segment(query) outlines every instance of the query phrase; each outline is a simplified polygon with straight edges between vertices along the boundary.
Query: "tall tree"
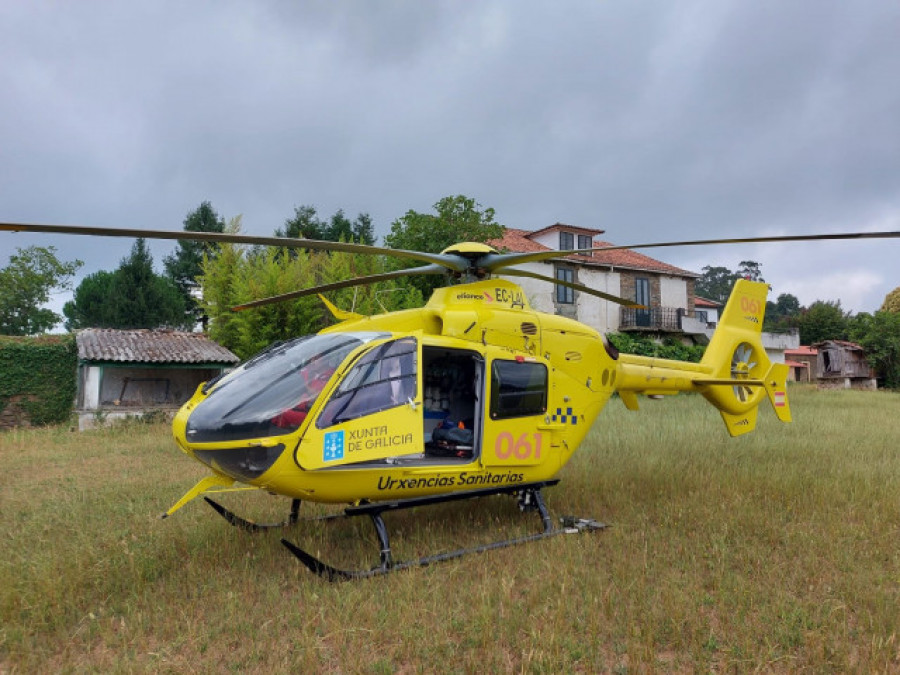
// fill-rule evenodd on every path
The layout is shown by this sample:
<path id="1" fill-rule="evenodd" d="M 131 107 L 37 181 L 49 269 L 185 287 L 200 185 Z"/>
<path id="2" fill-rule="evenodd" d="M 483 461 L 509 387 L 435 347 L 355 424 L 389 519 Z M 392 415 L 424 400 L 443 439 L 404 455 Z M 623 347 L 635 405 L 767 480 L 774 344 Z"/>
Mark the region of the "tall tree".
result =
<path id="1" fill-rule="evenodd" d="M 783 332 L 797 327 L 800 315 L 804 309 L 801 305 L 798 298 L 791 294 L 780 294 L 775 301 L 767 301 L 764 330 L 772 332 Z"/>
<path id="2" fill-rule="evenodd" d="M 385 238 L 385 244 L 392 248 L 415 250 L 430 252 L 438 252 L 453 244 L 464 242 L 484 242 L 502 238 L 505 227 L 494 220 L 495 212 L 493 208 L 484 208 L 473 199 L 462 195 L 444 197 L 433 205 L 434 214 L 425 214 L 410 210 L 392 223 L 391 231 Z"/>
<path id="3" fill-rule="evenodd" d="M 178 287 L 171 279 L 156 274 L 153 270 L 153 261 L 144 239 L 137 239 L 129 255 L 124 258 L 114 272 L 99 272 L 89 276 L 76 288 L 73 301 L 67 303 L 62 310 L 68 319 L 66 324 L 70 329 L 88 327 L 127 328 L 190 327 L 194 321 L 186 315 L 183 297 Z"/>
<path id="4" fill-rule="evenodd" d="M 473 199 L 462 195 L 444 197 L 433 205 L 435 214 L 425 214 L 410 210 L 392 224 L 391 231 L 384 239 L 387 247 L 428 252 L 439 252 L 454 244 L 462 242 L 486 242 L 501 238 L 505 230 L 504 226 L 494 220 L 494 208 L 484 208 Z M 410 278 L 409 282 L 419 289 L 426 299 L 434 289 L 444 284 L 444 279 L 439 276 Z M 397 268 L 411 266 L 402 262 L 394 262 Z"/>
<path id="5" fill-rule="evenodd" d="M 323 221 L 318 217 L 316 207 L 309 205 L 294 208 L 294 216 L 286 220 L 283 227 L 275 230 L 274 235 L 280 237 L 302 238 L 329 241 L 336 241 L 354 242 L 369 245 L 375 244 L 374 228 L 371 217 L 366 213 L 359 213 L 354 221 L 350 221 L 346 216 L 343 209 L 339 209 L 328 221 Z M 287 249 L 287 255 L 292 256 L 296 255 L 296 249 Z"/>
<path id="6" fill-rule="evenodd" d="M 115 294 L 114 285 L 115 272 L 101 270 L 86 276 L 75 289 L 72 300 L 65 303 L 63 310 L 66 320 L 65 326 L 69 330 L 86 327 L 113 327 L 116 323 L 115 312 L 113 304 L 110 300 Z"/>
<path id="7" fill-rule="evenodd" d="M 723 266 L 706 266 L 702 268 L 702 276 L 695 281 L 695 295 L 722 304 L 726 303 L 730 295 L 735 282 L 739 279 L 747 279 L 753 281 L 763 281 L 761 270 L 761 263 L 750 260 L 740 261 L 737 272 Z"/>
<path id="8" fill-rule="evenodd" d="M 809 345 L 826 340 L 846 340 L 848 336 L 848 325 L 849 313 L 845 313 L 840 306 L 840 301 L 825 301 L 817 300 L 801 313 L 797 322 L 799 327 L 801 344 Z"/>
<path id="9" fill-rule="evenodd" d="M 739 277 L 728 268 L 721 266 L 703 266 L 702 271 L 702 276 L 695 281 L 695 292 L 697 296 L 722 304 L 726 302 L 730 294 L 735 281 Z"/>
<path id="10" fill-rule="evenodd" d="M 354 221 L 350 221 L 345 215 L 343 210 L 339 209 L 331 218 L 327 226 L 323 226 L 322 239 L 332 241 L 350 241 L 370 245 L 374 244 L 374 232 L 370 215 L 363 213 L 358 215 Z"/>
<path id="11" fill-rule="evenodd" d="M 82 261 L 62 262 L 56 257 L 56 248 L 31 246 L 24 249 L 18 248 L 9 259 L 9 264 L 0 270 L 0 335 L 33 335 L 52 329 L 63 318 L 51 310 L 41 306 L 49 301 L 52 290 L 66 290 L 71 288 L 71 279 L 78 268 L 82 265 Z"/>
<path id="12" fill-rule="evenodd" d="M 286 220 L 283 228 L 278 228 L 273 235 L 280 237 L 300 238 L 320 240 L 325 238 L 323 237 L 325 225 L 318 217 L 316 207 L 309 205 L 305 205 L 294 208 L 294 216 Z"/>
<path id="13" fill-rule="evenodd" d="M 764 282 L 761 271 L 761 263 L 754 261 L 747 260 L 740 262 L 736 275 L 737 277 L 758 282 Z"/>
<path id="14" fill-rule="evenodd" d="M 900 389 L 900 312 L 878 311 L 873 315 L 862 313 L 850 319 L 850 337 L 865 349 L 870 364 L 882 379 L 885 387 L 893 389 Z"/>
<path id="15" fill-rule="evenodd" d="M 223 243 L 217 257 L 205 259 L 201 278 L 203 307 L 210 317 L 210 336 L 245 359 L 272 342 L 315 332 L 330 324 L 331 318 L 318 298 L 310 296 L 238 312 L 230 311 L 232 306 L 254 300 L 344 279 L 365 276 L 383 271 L 383 262 L 379 257 L 338 253 L 331 254 L 292 249 L 293 255 L 284 255 L 284 249 L 242 247 Z M 393 292 L 398 286 L 390 281 L 379 284 L 338 290 L 328 294 L 329 299 L 343 309 L 368 314 L 422 305 L 421 295 L 401 288 L 401 292 Z M 228 224 L 226 232 L 240 232 L 240 219 L 235 219 Z"/>
<path id="16" fill-rule="evenodd" d="M 900 287 L 897 287 L 887 294 L 881 307 L 881 311 L 900 313 Z"/>
<path id="17" fill-rule="evenodd" d="M 195 294 L 199 286 L 196 280 L 201 273 L 203 256 L 215 256 L 218 250 L 215 245 L 203 242 L 180 240 L 174 253 L 164 258 L 164 267 L 168 276 L 175 282 L 182 294 L 190 322 L 204 321 L 204 317 L 198 305 Z M 198 208 L 188 213 L 183 223 L 183 230 L 189 232 L 224 232 L 225 222 L 213 208 L 209 201 L 203 201 Z"/>

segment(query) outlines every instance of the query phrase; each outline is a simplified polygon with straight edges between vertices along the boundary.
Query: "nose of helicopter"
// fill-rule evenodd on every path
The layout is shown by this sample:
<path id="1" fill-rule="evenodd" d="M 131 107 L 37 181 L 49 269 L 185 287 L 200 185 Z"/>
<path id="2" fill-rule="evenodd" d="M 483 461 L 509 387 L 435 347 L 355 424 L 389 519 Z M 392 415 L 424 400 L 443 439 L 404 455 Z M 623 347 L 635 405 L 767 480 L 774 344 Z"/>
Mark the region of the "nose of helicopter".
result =
<path id="1" fill-rule="evenodd" d="M 193 454 L 196 459 L 216 471 L 242 482 L 250 482 L 260 477 L 271 468 L 286 448 L 283 442 L 268 446 L 258 445 L 252 445 L 244 447 L 217 449 L 194 449 Z"/>

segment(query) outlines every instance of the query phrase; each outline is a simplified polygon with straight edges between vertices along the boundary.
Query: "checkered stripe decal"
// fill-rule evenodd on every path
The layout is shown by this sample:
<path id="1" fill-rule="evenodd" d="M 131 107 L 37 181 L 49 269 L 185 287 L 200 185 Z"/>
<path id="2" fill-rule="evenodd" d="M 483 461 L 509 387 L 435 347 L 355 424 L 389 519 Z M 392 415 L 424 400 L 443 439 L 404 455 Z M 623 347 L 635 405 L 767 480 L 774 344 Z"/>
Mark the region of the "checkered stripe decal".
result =
<path id="1" fill-rule="evenodd" d="M 573 410 L 570 406 L 563 414 L 562 408 L 557 408 L 556 412 L 552 417 L 552 422 L 560 422 L 564 424 L 569 424 L 576 425 L 578 420 L 577 415 L 573 414 Z"/>

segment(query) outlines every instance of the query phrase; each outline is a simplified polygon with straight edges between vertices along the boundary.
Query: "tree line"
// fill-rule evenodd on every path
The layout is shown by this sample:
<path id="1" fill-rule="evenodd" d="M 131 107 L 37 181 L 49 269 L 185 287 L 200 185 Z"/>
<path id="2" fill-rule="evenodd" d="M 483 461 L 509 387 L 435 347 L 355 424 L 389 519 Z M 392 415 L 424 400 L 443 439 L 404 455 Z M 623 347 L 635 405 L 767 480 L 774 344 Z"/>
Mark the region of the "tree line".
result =
<path id="1" fill-rule="evenodd" d="M 64 306 L 65 326 L 70 330 L 85 327 L 191 329 L 201 323 L 213 339 L 245 358 L 274 341 L 316 332 L 334 320 L 320 301 L 311 296 L 236 313 L 229 308 L 249 301 L 340 280 L 371 275 L 414 264 L 382 256 L 335 254 L 294 249 L 211 244 L 181 240 L 163 262 L 163 272 L 157 275 L 147 243 L 139 238 L 116 269 L 88 274 L 74 290 L 73 299 Z M 772 332 L 798 329 L 802 345 L 829 339 L 845 339 L 861 343 L 888 386 L 900 388 L 900 287 L 887 296 L 880 311 L 854 315 L 841 309 L 839 301 L 818 300 L 806 308 L 789 292 L 768 301 L 764 329 Z M 60 262 L 53 247 L 31 247 L 18 250 L 0 272 L 0 335 L 33 335 L 51 330 L 62 318 L 44 306 L 52 290 L 71 290 L 72 280 L 82 261 Z M 460 241 L 487 241 L 501 238 L 505 228 L 495 220 L 495 212 L 464 195 L 441 198 L 429 214 L 410 210 L 393 222 L 383 244 L 392 248 L 436 252 Z M 420 306 L 443 281 L 442 276 L 409 278 L 332 291 L 325 296 L 341 309 L 367 314 Z M 361 213 L 351 220 L 341 208 L 328 218 L 321 218 L 314 206 L 302 205 L 273 234 L 277 236 L 375 244 L 374 228 L 370 215 Z M 737 277 L 764 281 L 760 262 L 742 261 L 736 270 L 706 265 L 695 287 L 696 295 L 724 304 Z M 226 222 L 206 200 L 184 218 L 183 229 L 192 232 L 240 232 L 241 217 Z"/>
<path id="2" fill-rule="evenodd" d="M 192 329 L 200 323 L 210 336 L 239 355 L 246 358 L 273 341 L 316 332 L 334 320 L 316 297 L 307 297 L 236 313 L 230 307 L 253 300 L 345 279 L 381 273 L 413 264 L 387 257 L 269 247 L 237 246 L 181 240 L 163 262 L 163 272 L 158 274 L 145 239 L 138 239 L 116 269 L 90 273 L 74 288 L 73 299 L 63 306 L 63 317 L 41 307 L 49 301 L 50 291 L 70 290 L 75 272 L 82 266 L 81 261 L 59 262 L 54 247 L 28 247 L 11 257 L 9 266 L 0 270 L 0 334 L 31 335 L 48 331 L 64 319 L 68 331 L 86 327 Z M 494 209 L 484 208 L 470 197 L 455 195 L 438 200 L 432 214 L 410 210 L 393 222 L 384 244 L 389 247 L 437 252 L 458 241 L 485 241 L 501 237 L 505 228 L 494 220 Z M 341 309 L 367 314 L 421 306 L 442 277 L 397 280 L 329 292 L 325 296 Z M 362 212 L 352 220 L 340 209 L 328 218 L 321 218 L 313 205 L 295 207 L 293 215 L 274 231 L 273 236 L 375 244 L 374 227 L 370 216 Z M 226 223 L 207 200 L 185 217 L 182 229 L 191 232 L 240 232 L 240 216 Z"/>

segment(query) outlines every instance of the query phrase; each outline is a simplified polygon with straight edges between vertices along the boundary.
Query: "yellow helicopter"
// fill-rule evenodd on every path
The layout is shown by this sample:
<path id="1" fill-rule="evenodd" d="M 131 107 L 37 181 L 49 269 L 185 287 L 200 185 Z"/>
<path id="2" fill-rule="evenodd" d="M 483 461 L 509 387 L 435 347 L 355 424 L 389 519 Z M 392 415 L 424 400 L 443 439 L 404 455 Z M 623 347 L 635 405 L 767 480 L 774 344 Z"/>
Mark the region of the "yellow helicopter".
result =
<path id="1" fill-rule="evenodd" d="M 339 322 L 315 334 L 275 344 L 225 375 L 202 384 L 174 418 L 173 433 L 179 448 L 211 471 L 163 515 L 168 517 L 194 498 L 232 488 L 235 483 L 292 499 L 286 521 L 264 526 L 238 516 L 206 496 L 208 503 L 232 524 L 251 531 L 296 524 L 301 501 L 349 504 L 345 516 L 369 515 L 380 545 L 380 565 L 370 570 L 338 570 L 283 538 L 282 543 L 313 572 L 331 580 L 370 576 L 578 530 L 604 527 L 591 519 L 566 518 L 561 528 L 554 525 L 540 491 L 554 483 L 611 396 L 617 393 L 629 410 L 639 409 L 638 395 L 658 397 L 689 391 L 700 392 L 720 413 L 729 434 L 736 436 L 755 429 L 759 403 L 768 398 L 779 421 L 791 421 L 786 385 L 788 366 L 770 361 L 760 340 L 768 288 L 766 283 L 738 280 L 700 364 L 618 353 L 598 331 L 576 320 L 533 310 L 520 286 L 495 274 L 538 278 L 628 306 L 634 303 L 587 287 L 518 269 L 513 265 L 599 249 L 503 254 L 484 244 L 462 243 L 435 254 L 345 243 L 244 235 L 0 223 L 0 230 L 225 242 L 378 254 L 425 262 L 425 266 L 339 282 L 246 304 L 241 309 L 358 284 L 419 274 L 445 274 L 461 282 L 437 289 L 424 307 L 367 317 L 343 311 L 322 298 Z M 543 529 L 534 535 L 408 561 L 394 561 L 383 512 L 494 494 L 514 494 L 523 510 L 537 510 Z M 899 232 L 692 241 L 641 246 L 898 237 Z"/>

